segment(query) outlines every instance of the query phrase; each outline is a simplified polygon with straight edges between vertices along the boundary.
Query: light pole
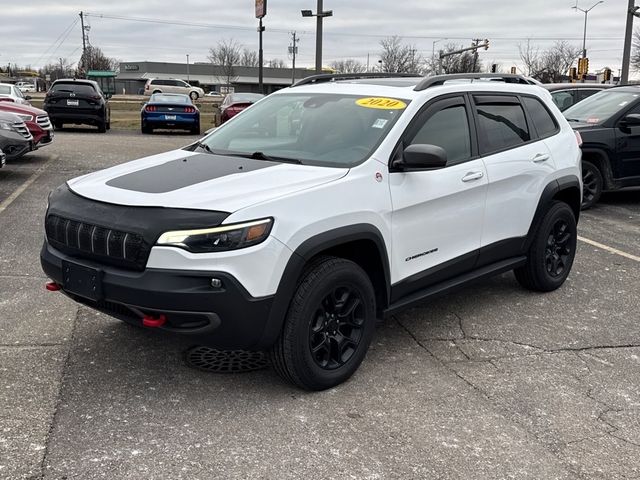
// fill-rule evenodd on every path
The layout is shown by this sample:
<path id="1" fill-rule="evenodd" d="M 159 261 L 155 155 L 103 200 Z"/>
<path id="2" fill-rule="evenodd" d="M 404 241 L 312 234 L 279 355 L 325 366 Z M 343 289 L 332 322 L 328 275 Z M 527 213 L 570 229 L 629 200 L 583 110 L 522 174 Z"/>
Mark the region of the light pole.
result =
<path id="1" fill-rule="evenodd" d="M 316 38 L 316 74 L 320 74 L 322 71 L 322 47 L 323 25 L 323 18 L 333 16 L 333 10 L 323 11 L 323 0 L 317 0 L 317 11 L 315 14 L 310 10 L 301 10 L 302 17 L 317 17 Z"/>
<path id="2" fill-rule="evenodd" d="M 186 64 L 187 76 L 187 83 L 190 83 L 189 65 L 189 54 L 186 54 L 186 58 L 187 62 Z"/>
<path id="3" fill-rule="evenodd" d="M 585 16 L 584 22 L 583 45 L 582 54 L 582 58 L 586 58 L 586 39 L 587 25 L 587 21 L 588 13 L 598 5 L 605 2 L 604 0 L 600 0 L 593 5 L 588 9 L 585 10 L 578 7 L 576 1 L 576 6 L 572 7 L 574 10 L 583 12 Z"/>

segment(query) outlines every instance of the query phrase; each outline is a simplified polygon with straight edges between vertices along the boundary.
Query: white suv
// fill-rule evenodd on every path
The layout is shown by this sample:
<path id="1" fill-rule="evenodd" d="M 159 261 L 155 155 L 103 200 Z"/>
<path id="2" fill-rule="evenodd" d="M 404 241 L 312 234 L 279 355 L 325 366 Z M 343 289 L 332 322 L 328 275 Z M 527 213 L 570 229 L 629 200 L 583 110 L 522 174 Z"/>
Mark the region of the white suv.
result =
<path id="1" fill-rule="evenodd" d="M 157 93 L 173 93 L 189 95 L 194 102 L 197 99 L 204 96 L 204 92 L 201 88 L 193 86 L 183 80 L 177 79 L 148 79 L 144 88 L 144 94 L 148 96 Z"/>
<path id="2" fill-rule="evenodd" d="M 553 103 L 547 91 L 516 76 L 484 75 L 462 84 L 461 76 L 377 78 L 314 77 L 264 98 L 197 143 L 183 149 L 145 158 L 71 180 L 51 193 L 46 218 L 46 239 L 41 256 L 44 271 L 53 280 L 47 288 L 62 291 L 77 301 L 131 323 L 192 336 L 196 342 L 222 349 L 266 350 L 279 375 L 305 389 L 326 389 L 347 379 L 360 366 L 372 338 L 376 319 L 479 279 L 511 270 L 525 288 L 546 292 L 560 287 L 569 274 L 575 254 L 581 191 L 579 140 Z"/>

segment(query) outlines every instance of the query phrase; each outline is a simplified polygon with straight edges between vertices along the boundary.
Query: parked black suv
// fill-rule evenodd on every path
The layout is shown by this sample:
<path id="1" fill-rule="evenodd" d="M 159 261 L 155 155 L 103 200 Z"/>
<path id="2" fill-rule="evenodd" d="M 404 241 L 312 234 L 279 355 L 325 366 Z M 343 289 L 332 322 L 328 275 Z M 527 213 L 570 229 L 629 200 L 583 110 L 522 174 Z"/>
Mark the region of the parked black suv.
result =
<path id="1" fill-rule="evenodd" d="M 583 209 L 593 206 L 598 200 L 602 192 L 608 190 L 615 190 L 625 187 L 640 185 L 640 86 L 622 86 L 608 89 L 600 92 L 567 109 L 563 113 L 574 129 L 580 133 L 583 141 L 582 149 Z"/>
<path id="2" fill-rule="evenodd" d="M 95 81 L 80 79 L 60 79 L 53 83 L 46 95 L 43 108 L 49 115 L 51 121 L 56 129 L 62 128 L 64 124 L 85 124 L 97 126 L 99 132 L 103 133 L 110 128 L 110 109 L 107 98 Z"/>

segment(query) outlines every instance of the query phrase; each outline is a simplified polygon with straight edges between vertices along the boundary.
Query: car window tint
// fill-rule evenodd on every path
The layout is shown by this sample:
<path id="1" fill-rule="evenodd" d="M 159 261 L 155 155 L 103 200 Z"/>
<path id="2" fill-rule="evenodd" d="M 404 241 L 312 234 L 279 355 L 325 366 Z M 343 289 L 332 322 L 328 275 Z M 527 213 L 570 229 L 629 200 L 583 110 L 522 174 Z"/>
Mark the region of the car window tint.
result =
<path id="1" fill-rule="evenodd" d="M 577 100 L 578 102 L 584 99 L 589 97 L 594 94 L 598 92 L 600 90 L 594 89 L 578 89 L 577 92 Z"/>
<path id="2" fill-rule="evenodd" d="M 86 95 L 92 96 L 96 94 L 96 90 L 94 88 L 91 84 L 81 83 L 55 83 L 51 88 L 51 92 L 72 92 L 77 94 Z"/>
<path id="3" fill-rule="evenodd" d="M 552 116 L 540 100 L 530 97 L 524 97 L 523 100 L 530 117 L 540 137 L 546 137 L 555 133 L 558 128 L 556 123 Z"/>
<path id="4" fill-rule="evenodd" d="M 526 122 L 524 112 L 520 104 L 512 103 L 483 103 L 476 106 L 479 120 L 479 135 L 482 141 L 484 153 L 492 152 L 518 146 L 530 140 L 530 136 Z"/>
<path id="5" fill-rule="evenodd" d="M 553 101 L 560 110 L 560 111 L 564 111 L 575 103 L 574 91 L 562 91 L 552 92 L 552 97 Z"/>
<path id="6" fill-rule="evenodd" d="M 447 154 L 447 165 L 460 163 L 470 159 L 471 155 L 470 132 L 466 110 L 463 104 L 443 109 L 430 116 L 414 137 L 409 144 L 429 144 L 438 146 L 444 149 Z"/>

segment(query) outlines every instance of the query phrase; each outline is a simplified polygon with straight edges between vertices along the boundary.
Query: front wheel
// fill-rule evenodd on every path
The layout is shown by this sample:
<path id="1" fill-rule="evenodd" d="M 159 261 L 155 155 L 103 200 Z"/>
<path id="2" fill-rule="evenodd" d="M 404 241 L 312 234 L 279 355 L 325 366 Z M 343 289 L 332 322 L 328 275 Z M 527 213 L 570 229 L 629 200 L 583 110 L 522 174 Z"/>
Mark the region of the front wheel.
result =
<path id="1" fill-rule="evenodd" d="M 522 286 L 530 290 L 547 292 L 559 288 L 564 282 L 568 276 L 574 260 L 577 243 L 577 229 L 575 215 L 570 206 L 563 202 L 554 202 L 542 220 L 529 249 L 527 261 L 525 265 L 514 270 L 516 278 Z"/>
<path id="2" fill-rule="evenodd" d="M 596 203 L 598 202 L 603 190 L 603 177 L 601 172 L 597 166 L 591 162 L 583 160 L 582 165 L 583 195 L 581 209 L 585 210 L 592 207 Z"/>
<path id="3" fill-rule="evenodd" d="M 347 380 L 357 369 L 364 358 L 372 338 L 375 325 L 375 294 L 370 279 L 361 267 L 349 260 L 332 257 L 321 257 L 311 265 L 304 275 L 293 297 L 281 334 L 269 354 L 273 366 L 281 377 L 303 389 L 312 390 L 323 390 L 337 385 Z"/>

